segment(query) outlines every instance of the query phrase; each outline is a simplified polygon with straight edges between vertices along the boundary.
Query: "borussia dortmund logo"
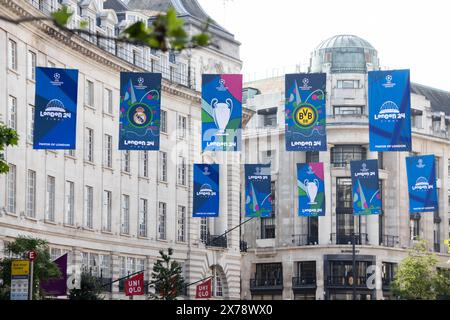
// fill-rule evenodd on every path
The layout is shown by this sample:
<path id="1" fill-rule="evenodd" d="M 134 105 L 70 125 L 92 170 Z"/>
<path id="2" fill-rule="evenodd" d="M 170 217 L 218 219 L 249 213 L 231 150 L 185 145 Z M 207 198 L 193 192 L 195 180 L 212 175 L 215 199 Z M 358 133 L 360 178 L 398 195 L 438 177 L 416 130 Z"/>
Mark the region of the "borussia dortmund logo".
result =
<path id="1" fill-rule="evenodd" d="M 140 103 L 136 103 L 129 108 L 128 115 L 128 119 L 130 123 L 133 127 L 139 128 L 143 128 L 147 126 L 151 123 L 152 119 L 153 118 L 151 109 L 146 104 Z"/>
<path id="2" fill-rule="evenodd" d="M 303 103 L 296 108 L 294 112 L 294 123 L 299 127 L 303 129 L 306 129 L 311 127 L 314 126 L 317 120 L 317 111 L 313 105 L 305 103 Z"/>

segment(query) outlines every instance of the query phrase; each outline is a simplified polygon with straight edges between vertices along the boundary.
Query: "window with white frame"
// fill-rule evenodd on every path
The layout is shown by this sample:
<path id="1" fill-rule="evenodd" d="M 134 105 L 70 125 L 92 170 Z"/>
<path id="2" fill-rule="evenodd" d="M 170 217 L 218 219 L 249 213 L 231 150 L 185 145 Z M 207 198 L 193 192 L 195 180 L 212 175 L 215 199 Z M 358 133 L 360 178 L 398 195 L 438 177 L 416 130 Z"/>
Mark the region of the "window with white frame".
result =
<path id="1" fill-rule="evenodd" d="M 85 133 L 85 160 L 90 162 L 94 162 L 94 130 L 90 128 L 86 128 Z"/>
<path id="2" fill-rule="evenodd" d="M 160 131 L 163 133 L 167 133 L 167 111 L 163 110 L 161 110 L 160 113 L 161 118 L 160 121 Z"/>
<path id="3" fill-rule="evenodd" d="M 17 44 L 14 40 L 10 39 L 9 38 L 8 47 L 8 53 L 9 51 L 8 60 L 8 64 L 9 68 L 13 70 L 17 70 L 18 66 L 17 59 Z"/>
<path id="4" fill-rule="evenodd" d="M 70 225 L 74 225 L 74 199 L 75 201 L 74 195 L 75 191 L 74 186 L 74 182 L 70 181 L 66 181 L 65 190 L 65 224 Z"/>
<path id="5" fill-rule="evenodd" d="M 9 127 L 12 129 L 17 130 L 17 101 L 16 97 L 10 95 L 8 100 L 9 110 Z"/>
<path id="6" fill-rule="evenodd" d="M 51 221 L 55 221 L 55 178 L 52 176 L 47 176 L 47 180 L 46 201 L 46 220 Z"/>
<path id="7" fill-rule="evenodd" d="M 15 213 L 16 211 L 16 166 L 12 164 L 9 163 L 8 166 L 9 166 L 9 170 L 7 176 L 7 211 L 11 213 Z"/>
<path id="8" fill-rule="evenodd" d="M 127 274 L 131 274 L 136 272 L 136 259 L 133 257 L 127 257 Z"/>
<path id="9" fill-rule="evenodd" d="M 124 150 L 126 151 L 122 151 L 122 171 L 129 173 L 130 173 L 130 150 Z"/>
<path id="10" fill-rule="evenodd" d="M 112 206 L 112 192 L 107 190 L 104 190 L 103 197 L 103 231 L 106 231 L 111 232 Z"/>
<path id="11" fill-rule="evenodd" d="M 187 119 L 186 117 L 182 115 L 178 115 L 177 135 L 177 136 L 179 139 L 183 139 L 186 137 L 186 133 Z"/>
<path id="12" fill-rule="evenodd" d="M 136 272 L 142 271 L 146 270 L 146 260 L 141 258 L 139 259 L 137 259 L 137 268 Z"/>
<path id="13" fill-rule="evenodd" d="M 35 80 L 36 79 L 36 75 L 35 71 L 37 60 L 36 53 L 32 51 L 28 51 L 27 62 L 27 75 L 28 79 L 33 80 Z"/>
<path id="14" fill-rule="evenodd" d="M 180 84 L 187 86 L 188 84 L 188 78 L 187 65 L 184 63 L 179 63 L 178 65 L 178 69 L 180 76 Z"/>
<path id="15" fill-rule="evenodd" d="M 202 217 L 201 219 L 200 217 L 200 238 L 201 242 L 206 243 L 207 241 L 208 236 L 209 232 L 209 227 L 208 220 L 206 217 Z"/>
<path id="16" fill-rule="evenodd" d="M 177 183 L 184 186 L 186 185 L 186 159 L 185 157 L 180 155 L 178 158 Z"/>
<path id="17" fill-rule="evenodd" d="M 159 206 L 158 223 L 158 239 L 162 240 L 166 240 L 166 203 L 162 202 L 159 202 Z"/>
<path id="18" fill-rule="evenodd" d="M 113 112 L 113 94 L 111 89 L 105 88 L 104 100 L 104 104 L 105 108 L 104 111 L 105 113 L 112 114 Z"/>
<path id="19" fill-rule="evenodd" d="M 356 89 L 360 88 L 359 80 L 338 80 L 337 83 L 337 88 L 342 89 Z"/>
<path id="20" fill-rule="evenodd" d="M 139 236 L 143 237 L 147 237 L 147 225 L 148 207 L 148 203 L 147 199 L 140 198 L 139 203 Z"/>
<path id="21" fill-rule="evenodd" d="M 88 80 L 86 81 L 85 96 L 85 104 L 92 107 L 94 106 L 94 84 L 92 81 Z"/>
<path id="22" fill-rule="evenodd" d="M 121 225 L 121 233 L 124 234 L 129 234 L 129 220 L 130 200 L 129 195 L 127 195 L 123 194 L 122 196 Z"/>
<path id="23" fill-rule="evenodd" d="M 218 297 L 223 297 L 223 290 L 221 274 L 217 269 L 218 268 L 214 266 L 212 271 L 213 277 L 213 285 L 212 292 L 213 296 Z"/>
<path id="24" fill-rule="evenodd" d="M 62 252 L 60 248 L 51 248 L 50 253 L 50 257 L 52 261 L 53 261 L 60 257 L 61 256 L 61 252 Z"/>
<path id="25" fill-rule="evenodd" d="M 89 186 L 85 186 L 85 194 L 84 215 L 84 227 L 91 229 L 93 228 L 93 187 Z"/>
<path id="26" fill-rule="evenodd" d="M 113 147 L 112 136 L 107 134 L 105 134 L 104 137 L 104 166 L 110 168 L 112 168 L 112 157 Z"/>
<path id="27" fill-rule="evenodd" d="M 186 207 L 184 206 L 180 206 L 179 204 L 178 208 L 177 227 L 177 240 L 181 242 L 185 242 L 186 240 Z"/>
<path id="28" fill-rule="evenodd" d="M 112 274 L 111 273 L 111 256 L 109 255 L 108 255 L 103 254 L 99 255 L 100 277 L 107 278 L 111 278 Z"/>
<path id="29" fill-rule="evenodd" d="M 28 112 L 28 123 L 27 138 L 29 143 L 33 143 L 34 137 L 34 126 L 35 108 L 33 105 L 29 105 Z"/>
<path id="30" fill-rule="evenodd" d="M 141 151 L 140 154 L 140 176 L 144 177 L 148 177 L 149 176 L 148 172 L 149 166 L 149 156 L 148 151 Z"/>
<path id="31" fill-rule="evenodd" d="M 28 170 L 27 181 L 27 204 L 26 206 L 27 216 L 30 217 L 34 218 L 36 213 L 36 172 L 32 170 Z"/>
<path id="32" fill-rule="evenodd" d="M 163 182 L 167 182 L 167 153 L 163 151 L 160 151 L 159 154 L 159 180 Z"/>
<path id="33" fill-rule="evenodd" d="M 120 257 L 119 260 L 120 264 L 119 275 L 121 277 L 123 277 L 127 275 L 126 258 L 127 257 Z"/>

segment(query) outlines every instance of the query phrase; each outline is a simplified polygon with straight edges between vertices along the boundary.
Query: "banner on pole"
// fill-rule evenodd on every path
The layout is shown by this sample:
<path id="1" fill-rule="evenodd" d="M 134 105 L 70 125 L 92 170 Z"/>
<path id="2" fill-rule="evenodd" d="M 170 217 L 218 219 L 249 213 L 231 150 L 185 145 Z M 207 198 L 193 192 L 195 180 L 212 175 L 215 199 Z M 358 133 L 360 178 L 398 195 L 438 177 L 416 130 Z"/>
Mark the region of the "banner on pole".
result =
<path id="1" fill-rule="evenodd" d="M 201 283 L 196 286 L 196 299 L 208 299 L 212 297 L 212 280 L 211 278 Z"/>
<path id="2" fill-rule="evenodd" d="M 63 149 L 67 150 L 76 149 L 76 129 L 77 107 L 78 70 L 70 69 L 36 67 L 36 81 L 35 100 L 33 149 Z"/>
<path id="3" fill-rule="evenodd" d="M 410 84 L 410 74 L 409 70 L 392 70 L 390 71 L 372 71 L 368 72 L 368 82 L 369 86 L 368 90 L 369 110 L 369 129 L 370 151 L 411 151 L 411 145 Z"/>
<path id="4" fill-rule="evenodd" d="M 202 150 L 217 151 L 240 151 L 241 145 L 242 123 L 242 75 L 238 74 L 204 74 L 202 77 Z"/>
<path id="5" fill-rule="evenodd" d="M 323 163 L 320 162 L 316 163 L 301 163 L 297 164 L 297 181 L 299 205 L 298 212 L 299 216 L 311 217 L 320 216 L 325 216 L 325 198 L 324 175 L 324 168 Z"/>
<path id="6" fill-rule="evenodd" d="M 128 296 L 143 295 L 145 294 L 144 285 L 144 274 L 145 273 L 141 272 L 127 279 L 125 279 L 125 295 Z"/>
<path id="7" fill-rule="evenodd" d="M 435 159 L 435 155 L 423 155 L 425 156 L 406 157 L 406 162 L 408 182 L 409 200 L 410 213 L 432 212 L 438 209 L 438 201 L 436 185 Z"/>
<path id="8" fill-rule="evenodd" d="M 351 161 L 350 164 L 352 180 L 353 204 L 353 211 L 354 215 L 362 215 L 381 214 L 381 197 L 378 170 L 378 160 L 362 160 L 360 161 Z"/>
<path id="9" fill-rule="evenodd" d="M 193 217 L 218 217 L 219 213 L 219 164 L 194 164 L 194 181 L 193 204 Z"/>
<path id="10" fill-rule="evenodd" d="M 246 211 L 246 217 L 270 217 L 272 212 L 271 183 L 271 171 L 270 164 L 245 164 L 245 191 L 246 201 L 245 205 Z"/>
<path id="11" fill-rule="evenodd" d="M 327 151 L 326 124 L 326 73 L 314 73 L 312 74 L 287 74 L 285 77 L 285 91 L 286 151 Z"/>
<path id="12" fill-rule="evenodd" d="M 40 284 L 41 289 L 45 292 L 45 295 L 60 296 L 67 294 L 67 260 L 68 254 L 66 253 L 58 258 L 54 260 L 54 261 L 58 268 L 60 272 L 61 276 L 57 279 L 50 279 L 46 281 L 42 281 Z"/>
<path id="13" fill-rule="evenodd" d="M 161 73 L 143 73 L 121 72 L 120 77 L 120 86 L 121 90 L 120 105 L 120 120 L 119 143 L 119 150 L 159 150 L 160 142 L 160 119 L 161 87 Z"/>

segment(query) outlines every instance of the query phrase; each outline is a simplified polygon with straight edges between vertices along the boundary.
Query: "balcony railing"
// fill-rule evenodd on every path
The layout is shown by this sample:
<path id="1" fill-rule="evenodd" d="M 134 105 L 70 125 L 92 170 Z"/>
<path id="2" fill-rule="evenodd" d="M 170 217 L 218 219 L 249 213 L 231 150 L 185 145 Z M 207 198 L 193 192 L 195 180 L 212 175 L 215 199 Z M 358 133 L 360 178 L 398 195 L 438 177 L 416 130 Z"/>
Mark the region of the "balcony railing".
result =
<path id="1" fill-rule="evenodd" d="M 345 245 L 349 244 L 350 246 L 353 242 L 353 235 L 345 234 L 339 234 L 334 233 L 330 234 L 330 239 L 332 243 L 332 244 Z M 363 245 L 368 244 L 368 234 L 364 233 L 360 233 L 356 234 L 356 232 L 354 236 L 355 238 L 355 244 L 358 245 Z"/>
<path id="2" fill-rule="evenodd" d="M 293 289 L 310 288 L 316 287 L 316 278 L 314 277 L 293 277 L 292 280 L 292 287 Z"/>
<path id="3" fill-rule="evenodd" d="M 353 287 L 354 282 L 352 281 L 356 281 L 356 287 L 361 288 L 367 288 L 367 277 L 365 276 L 361 276 L 354 278 L 351 276 L 329 276 L 327 279 L 327 284 L 328 286 L 337 287 L 343 287 L 341 288 L 348 287 Z"/>
<path id="4" fill-rule="evenodd" d="M 298 246 L 317 245 L 318 243 L 318 236 L 314 236 L 306 234 L 299 234 L 295 235 L 292 235 L 292 241 L 293 245 Z"/>
<path id="5" fill-rule="evenodd" d="M 384 235 L 380 240 L 380 246 L 389 247 L 397 247 L 399 244 L 399 238 L 398 236 Z"/>
<path id="6" fill-rule="evenodd" d="M 247 242 L 242 240 L 240 240 L 240 251 L 243 252 L 247 252 L 248 246 Z"/>
<path id="7" fill-rule="evenodd" d="M 257 291 L 282 291 L 283 289 L 283 280 L 278 278 L 268 279 L 261 278 L 258 278 L 254 279 L 250 279 L 250 290 Z"/>
<path id="8" fill-rule="evenodd" d="M 226 235 L 221 235 L 223 236 L 217 235 L 212 235 L 208 234 L 204 243 L 205 243 L 206 246 L 223 248 L 227 248 L 227 239 Z"/>

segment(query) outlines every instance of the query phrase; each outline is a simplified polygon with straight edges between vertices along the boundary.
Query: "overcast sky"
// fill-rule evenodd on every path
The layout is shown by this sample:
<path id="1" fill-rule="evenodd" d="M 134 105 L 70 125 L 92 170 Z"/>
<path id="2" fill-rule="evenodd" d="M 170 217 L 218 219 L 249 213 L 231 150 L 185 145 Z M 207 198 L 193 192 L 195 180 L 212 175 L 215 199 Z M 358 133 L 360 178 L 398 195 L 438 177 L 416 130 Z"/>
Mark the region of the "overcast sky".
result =
<path id="1" fill-rule="evenodd" d="M 353 34 L 365 39 L 377 49 L 381 66 L 396 69 L 407 68 L 411 70 L 411 81 L 450 91 L 450 0 L 409 1 L 391 0 L 315 0 L 309 1 L 287 0 L 198 0 L 208 14 L 228 30 L 235 34 L 235 38 L 241 42 L 241 58 L 244 63 L 243 69 L 244 81 L 270 76 L 275 72 L 283 74 L 287 71 L 291 72 L 296 64 L 301 64 L 304 72 L 309 61 L 310 53 L 321 41 L 338 34 Z"/>

